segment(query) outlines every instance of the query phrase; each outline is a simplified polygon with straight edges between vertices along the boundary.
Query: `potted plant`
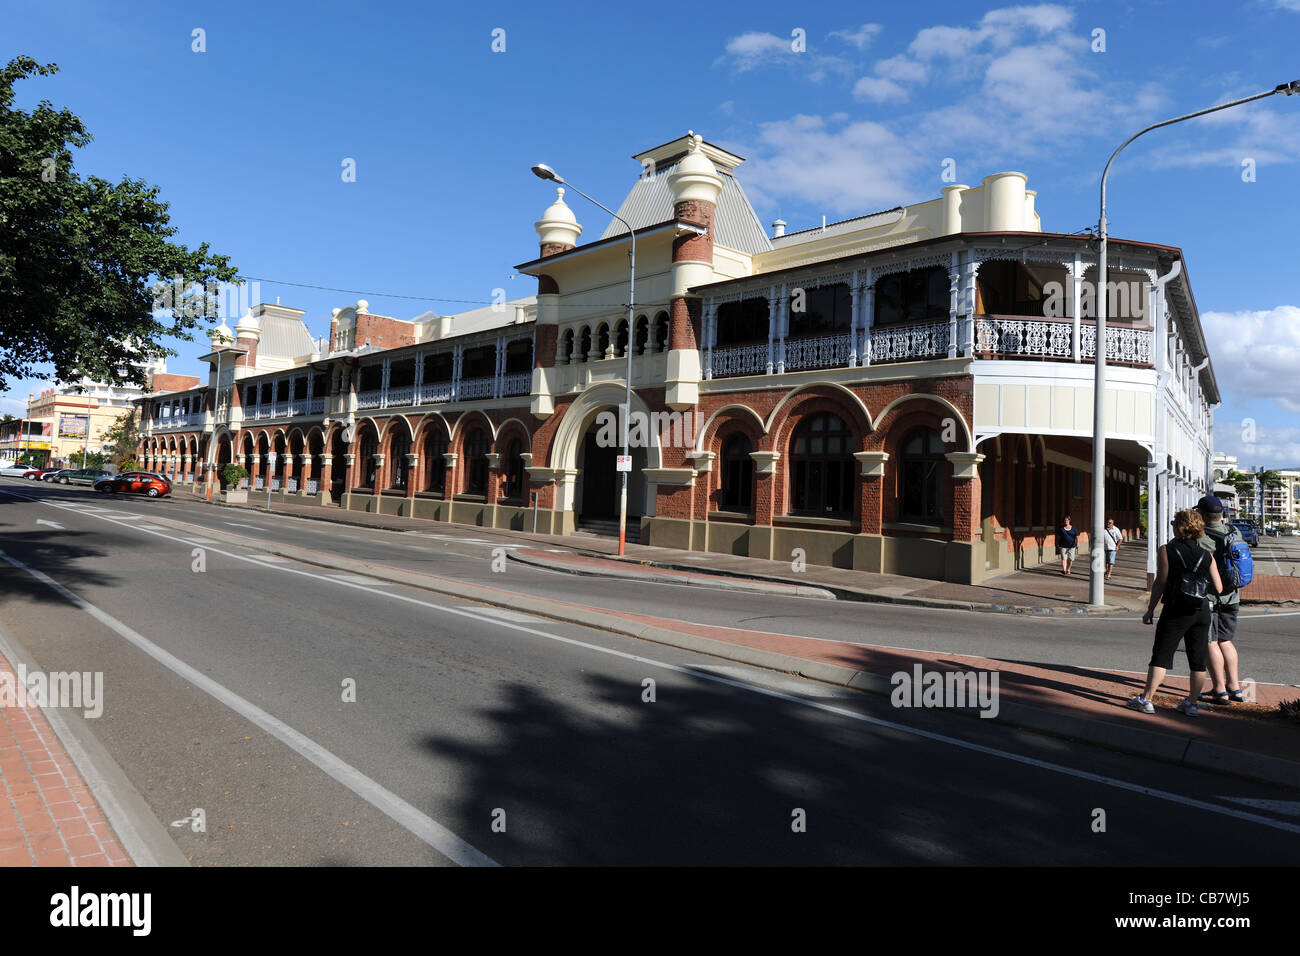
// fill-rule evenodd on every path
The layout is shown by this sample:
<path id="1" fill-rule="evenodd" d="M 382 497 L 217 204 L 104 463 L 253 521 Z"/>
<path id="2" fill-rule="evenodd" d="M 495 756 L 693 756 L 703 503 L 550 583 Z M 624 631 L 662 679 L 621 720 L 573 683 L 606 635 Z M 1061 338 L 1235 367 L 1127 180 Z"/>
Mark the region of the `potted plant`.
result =
<path id="1" fill-rule="evenodd" d="M 231 463 L 225 466 L 222 472 L 222 476 L 225 484 L 224 499 L 226 503 L 247 503 L 247 489 L 241 488 L 240 483 L 248 477 L 248 472 L 241 465 Z"/>

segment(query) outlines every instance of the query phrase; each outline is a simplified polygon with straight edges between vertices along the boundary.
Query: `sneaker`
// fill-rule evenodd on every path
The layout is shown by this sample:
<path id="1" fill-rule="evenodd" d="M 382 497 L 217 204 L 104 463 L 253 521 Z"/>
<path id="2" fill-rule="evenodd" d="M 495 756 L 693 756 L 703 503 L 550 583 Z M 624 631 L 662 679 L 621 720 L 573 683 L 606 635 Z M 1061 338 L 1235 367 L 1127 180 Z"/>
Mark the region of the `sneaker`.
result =
<path id="1" fill-rule="evenodd" d="M 1178 705 L 1177 709 L 1181 712 L 1188 716 L 1194 717 L 1199 716 L 1199 711 L 1197 703 L 1194 700 L 1186 699 Z"/>
<path id="2" fill-rule="evenodd" d="M 1145 714 L 1154 714 L 1155 710 L 1153 702 L 1145 699 L 1140 696 L 1137 696 L 1127 701 L 1127 707 L 1141 712 Z"/>

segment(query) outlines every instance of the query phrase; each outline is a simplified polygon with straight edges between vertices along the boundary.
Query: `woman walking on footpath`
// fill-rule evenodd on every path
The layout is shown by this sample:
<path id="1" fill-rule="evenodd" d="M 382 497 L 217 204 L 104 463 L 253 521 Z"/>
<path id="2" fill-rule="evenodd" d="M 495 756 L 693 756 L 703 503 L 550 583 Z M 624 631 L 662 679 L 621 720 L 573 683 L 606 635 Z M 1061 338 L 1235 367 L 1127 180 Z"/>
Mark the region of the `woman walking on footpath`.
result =
<path id="1" fill-rule="evenodd" d="M 1144 693 L 1128 701 L 1127 706 L 1146 714 L 1154 713 L 1153 697 L 1173 663 L 1175 650 L 1182 641 L 1191 671 L 1189 696 L 1178 705 L 1178 710 L 1189 716 L 1198 716 L 1197 701 L 1205 685 L 1211 612 L 1208 596 L 1222 592 L 1222 582 L 1211 553 L 1200 546 L 1199 540 L 1205 533 L 1204 520 L 1196 510 L 1189 509 L 1177 512 L 1173 522 L 1174 538 L 1158 551 L 1158 567 L 1143 624 L 1151 624 L 1156 603 L 1164 603 L 1157 625 Z"/>
<path id="2" fill-rule="evenodd" d="M 1062 559 L 1062 571 L 1064 575 L 1069 575 L 1077 554 L 1077 540 L 1081 530 L 1072 525 L 1071 516 L 1067 514 L 1064 517 L 1062 526 L 1057 529 L 1058 545 Z"/>

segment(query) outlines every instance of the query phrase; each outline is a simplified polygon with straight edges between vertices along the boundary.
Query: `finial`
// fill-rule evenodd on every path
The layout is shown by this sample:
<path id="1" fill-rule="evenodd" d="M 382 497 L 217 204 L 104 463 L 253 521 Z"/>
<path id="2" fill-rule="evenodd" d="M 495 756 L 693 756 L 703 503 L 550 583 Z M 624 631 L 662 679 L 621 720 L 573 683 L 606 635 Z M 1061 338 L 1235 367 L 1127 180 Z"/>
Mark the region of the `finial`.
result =
<path id="1" fill-rule="evenodd" d="M 557 202 L 562 202 L 566 190 L 562 187 L 557 187 Z"/>

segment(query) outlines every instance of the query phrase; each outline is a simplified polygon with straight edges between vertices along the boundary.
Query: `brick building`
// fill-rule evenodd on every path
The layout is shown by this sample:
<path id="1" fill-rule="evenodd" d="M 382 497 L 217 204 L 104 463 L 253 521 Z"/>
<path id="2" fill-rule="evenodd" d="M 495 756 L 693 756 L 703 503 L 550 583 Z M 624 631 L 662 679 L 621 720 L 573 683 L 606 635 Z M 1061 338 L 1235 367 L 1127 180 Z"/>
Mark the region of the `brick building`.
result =
<path id="1" fill-rule="evenodd" d="M 616 219 L 597 240 L 579 244 L 583 228 L 560 192 L 535 225 L 539 254 L 516 268 L 538 280 L 537 296 L 453 316 L 424 315 L 408 321 L 373 315 L 365 301 L 334 313 L 329 339 L 313 344 L 297 311 L 264 304 L 215 339 L 207 386 L 147 400 L 142 453 L 157 466 L 202 481 L 206 464 L 247 461 L 253 485 L 334 506 L 501 527 L 531 527 L 534 494 L 544 532 L 607 531 L 617 515 L 619 424 L 610 421 L 624 401 L 627 348 L 632 348 L 632 465 L 628 509 L 644 543 L 790 560 L 799 548 L 811 562 L 967 582 L 1054 557 L 1054 530 L 1064 513 L 1089 528 L 1096 242 L 1089 237 L 1045 232 L 1022 173 L 992 174 L 979 187 L 947 186 L 939 198 L 787 234 L 781 221 L 764 231 L 735 175 L 743 159 L 690 134 L 634 156 L 643 169 L 618 212 L 636 231 L 636 306 L 630 330 L 627 318 L 628 231 Z M 1107 516 L 1135 532 L 1142 485 L 1154 491 L 1155 528 L 1206 488 L 1217 388 L 1180 250 L 1172 246 L 1111 239 L 1107 411 Z"/>

